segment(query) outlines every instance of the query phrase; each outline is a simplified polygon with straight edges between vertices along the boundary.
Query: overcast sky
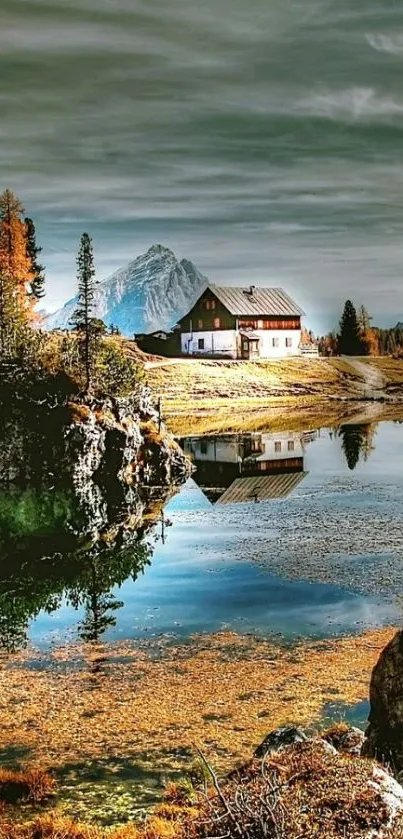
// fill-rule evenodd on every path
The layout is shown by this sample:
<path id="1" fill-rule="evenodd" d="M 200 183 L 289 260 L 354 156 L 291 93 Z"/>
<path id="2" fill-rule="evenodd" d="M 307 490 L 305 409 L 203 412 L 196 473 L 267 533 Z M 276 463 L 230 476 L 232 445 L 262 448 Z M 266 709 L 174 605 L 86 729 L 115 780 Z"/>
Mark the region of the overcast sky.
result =
<path id="1" fill-rule="evenodd" d="M 330 325 L 347 296 L 366 303 L 379 324 L 403 320 L 403 4 L 398 0 L 14 0 L 1 0 L 0 55 L 0 168 L 2 184 L 18 193 L 37 225 L 48 276 L 47 308 L 53 310 L 71 296 L 75 288 L 75 253 L 80 232 L 87 230 L 94 237 L 99 279 L 158 242 L 171 247 L 179 258 L 186 256 L 215 283 L 282 285 L 308 311 L 308 320 L 316 328 Z"/>

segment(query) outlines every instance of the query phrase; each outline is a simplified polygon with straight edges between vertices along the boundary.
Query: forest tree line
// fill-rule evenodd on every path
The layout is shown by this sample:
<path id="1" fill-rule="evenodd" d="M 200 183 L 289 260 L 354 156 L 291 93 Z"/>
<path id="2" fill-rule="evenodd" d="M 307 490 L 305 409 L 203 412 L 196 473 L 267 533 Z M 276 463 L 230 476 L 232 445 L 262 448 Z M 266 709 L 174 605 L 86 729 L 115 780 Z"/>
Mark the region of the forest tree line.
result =
<path id="1" fill-rule="evenodd" d="M 41 329 L 41 317 L 36 307 L 45 295 L 45 270 L 40 261 L 41 248 L 37 243 L 35 225 L 32 219 L 26 216 L 22 202 L 7 188 L 0 196 L 0 376 L 3 382 L 8 381 L 17 385 L 19 381 L 42 382 L 52 379 L 60 386 L 62 381 L 66 390 L 123 394 L 131 392 L 142 377 L 142 371 L 126 354 L 113 329 L 110 337 L 103 321 L 93 315 L 96 284 L 93 243 L 87 232 L 81 235 L 77 258 L 78 301 L 71 320 L 71 331 L 64 334 L 48 333 Z"/>
<path id="2" fill-rule="evenodd" d="M 392 328 L 384 329 L 372 325 L 373 319 L 363 304 L 357 310 L 351 300 L 347 300 L 339 324 L 339 329 L 317 339 L 318 346 L 320 354 L 327 356 L 331 355 L 374 356 L 391 356 L 403 358 L 403 321 Z"/>

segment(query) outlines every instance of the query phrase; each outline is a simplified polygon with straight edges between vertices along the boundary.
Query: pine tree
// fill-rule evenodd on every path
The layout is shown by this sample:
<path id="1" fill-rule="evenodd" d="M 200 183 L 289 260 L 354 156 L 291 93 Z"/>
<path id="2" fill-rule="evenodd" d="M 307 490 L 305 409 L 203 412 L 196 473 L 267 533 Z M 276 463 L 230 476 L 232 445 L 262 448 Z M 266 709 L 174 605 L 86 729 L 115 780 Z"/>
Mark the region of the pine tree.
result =
<path id="1" fill-rule="evenodd" d="M 80 353 L 85 371 L 85 389 L 88 393 L 91 387 L 92 378 L 100 335 L 100 321 L 93 316 L 96 285 L 92 238 L 85 232 L 81 238 L 77 260 L 78 278 L 78 304 L 71 320 L 72 324 L 80 335 Z"/>
<path id="2" fill-rule="evenodd" d="M 35 303 L 42 299 L 45 293 L 44 287 L 45 279 L 44 268 L 38 260 L 39 256 L 43 249 L 37 245 L 36 238 L 36 232 L 34 223 L 31 218 L 25 217 L 26 250 L 27 256 L 30 261 L 32 278 L 30 282 L 30 293 Z"/>
<path id="3" fill-rule="evenodd" d="M 366 444 L 366 427 L 359 425 L 345 425 L 340 427 L 339 434 L 342 440 L 342 446 L 346 459 L 348 467 L 352 472 L 355 469 L 359 461 L 361 455 Z"/>
<path id="4" fill-rule="evenodd" d="M 347 300 L 344 309 L 340 322 L 338 338 L 338 349 L 341 354 L 350 355 L 360 355 L 362 351 L 362 344 L 359 325 L 356 310 L 351 300 Z"/>

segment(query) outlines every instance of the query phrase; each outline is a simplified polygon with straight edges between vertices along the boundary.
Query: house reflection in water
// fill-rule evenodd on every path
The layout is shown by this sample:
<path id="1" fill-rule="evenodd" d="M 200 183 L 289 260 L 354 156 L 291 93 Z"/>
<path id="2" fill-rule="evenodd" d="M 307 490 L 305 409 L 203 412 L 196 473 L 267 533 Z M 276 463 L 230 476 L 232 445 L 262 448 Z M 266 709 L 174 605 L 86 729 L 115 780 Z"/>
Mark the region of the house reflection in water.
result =
<path id="1" fill-rule="evenodd" d="M 300 483 L 307 474 L 304 470 L 304 435 L 298 432 L 260 432 L 210 437 L 187 437 L 182 442 L 182 446 L 196 467 L 194 479 L 212 503 L 225 504 L 266 501 L 287 497 Z"/>

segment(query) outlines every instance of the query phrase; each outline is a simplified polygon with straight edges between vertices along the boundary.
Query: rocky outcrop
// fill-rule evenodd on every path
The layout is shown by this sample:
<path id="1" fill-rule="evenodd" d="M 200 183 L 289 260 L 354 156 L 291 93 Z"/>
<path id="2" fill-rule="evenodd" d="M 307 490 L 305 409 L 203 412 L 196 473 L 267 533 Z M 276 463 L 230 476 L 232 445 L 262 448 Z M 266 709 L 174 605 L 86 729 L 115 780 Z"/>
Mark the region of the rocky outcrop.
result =
<path id="1" fill-rule="evenodd" d="M 382 652 L 377 663 L 373 669 L 370 686 L 370 707 L 369 723 L 366 733 L 366 738 L 362 751 L 363 755 L 375 757 L 383 763 L 390 765 L 394 773 L 399 775 L 403 770 L 403 631 L 399 631 Z"/>
<path id="2" fill-rule="evenodd" d="M 73 400 L 68 403 L 70 418 L 64 431 L 65 447 L 64 462 L 78 488 L 92 479 L 98 486 L 105 486 L 113 477 L 122 485 L 144 484 L 150 486 L 164 486 L 181 483 L 191 471 L 191 465 L 176 442 L 161 423 L 152 401 L 150 392 L 144 387 L 128 398 L 105 398 L 101 400 Z"/>
<path id="3" fill-rule="evenodd" d="M 338 723 L 322 735 L 312 735 L 301 729 L 293 727 L 280 728 L 270 733 L 255 751 L 252 761 L 230 774 L 222 790 L 224 799 L 232 816 L 232 822 L 243 827 L 253 825 L 254 831 L 244 834 L 253 836 L 308 837 L 312 836 L 337 837 L 350 837 L 356 839 L 380 839 L 402 835 L 403 825 L 403 788 L 386 768 L 371 760 L 365 760 L 356 753 L 364 735 L 358 729 Z M 209 835 L 213 837 L 220 835 L 214 824 L 209 827 Z M 225 817 L 217 808 L 218 815 L 224 817 L 216 825 L 226 826 Z M 232 837 L 237 835 L 229 822 L 228 835 Z"/>
<path id="4" fill-rule="evenodd" d="M 20 490 L 59 491 L 68 496 L 71 513 L 70 530 L 93 543 L 100 537 L 114 540 L 117 535 L 130 537 L 136 527 L 140 527 L 150 508 L 163 505 L 172 492 L 184 482 L 192 469 L 190 462 L 161 422 L 150 392 L 147 388 L 141 386 L 128 398 L 107 397 L 100 398 L 73 396 L 58 400 L 9 399 L 3 413 L 4 418 L 0 432 L 0 482 L 6 489 L 14 486 Z"/>
<path id="5" fill-rule="evenodd" d="M 71 479 L 77 489 L 83 491 L 90 481 L 102 487 L 115 481 L 123 487 L 133 485 L 164 486 L 181 483 L 192 469 L 189 462 L 176 442 L 160 422 L 150 391 L 143 386 L 129 397 L 123 398 L 107 397 L 100 399 L 76 396 L 51 404 L 49 400 L 15 399 L 4 406 L 2 426 L 0 430 L 0 482 L 5 483 L 20 483 L 28 485 L 42 481 L 46 484 Z"/>

